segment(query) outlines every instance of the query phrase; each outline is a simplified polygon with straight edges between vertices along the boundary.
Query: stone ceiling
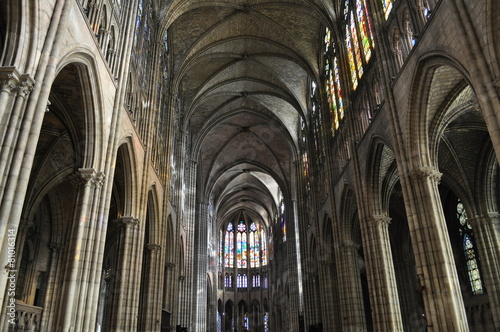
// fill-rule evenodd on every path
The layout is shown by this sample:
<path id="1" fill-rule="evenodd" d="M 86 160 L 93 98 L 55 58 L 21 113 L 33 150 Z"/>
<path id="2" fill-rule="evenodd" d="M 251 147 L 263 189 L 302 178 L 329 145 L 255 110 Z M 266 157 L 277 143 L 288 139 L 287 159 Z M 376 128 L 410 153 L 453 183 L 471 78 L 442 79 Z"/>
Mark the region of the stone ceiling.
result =
<path id="1" fill-rule="evenodd" d="M 198 162 L 199 190 L 203 191 L 202 197 L 213 199 L 219 222 L 223 222 L 242 211 L 252 218 L 267 223 L 276 209 L 278 198 L 278 186 L 290 198 L 298 153 L 300 118 L 308 118 L 307 94 L 311 79 L 318 80 L 318 68 L 323 30 L 328 17 L 334 17 L 332 1 L 297 0 L 279 1 L 253 0 L 223 0 L 215 1 L 193 0 L 173 0 L 162 9 L 165 25 L 168 29 L 170 58 L 172 62 L 173 90 L 179 93 L 181 106 L 181 130 L 189 133 L 192 150 L 191 158 Z"/>

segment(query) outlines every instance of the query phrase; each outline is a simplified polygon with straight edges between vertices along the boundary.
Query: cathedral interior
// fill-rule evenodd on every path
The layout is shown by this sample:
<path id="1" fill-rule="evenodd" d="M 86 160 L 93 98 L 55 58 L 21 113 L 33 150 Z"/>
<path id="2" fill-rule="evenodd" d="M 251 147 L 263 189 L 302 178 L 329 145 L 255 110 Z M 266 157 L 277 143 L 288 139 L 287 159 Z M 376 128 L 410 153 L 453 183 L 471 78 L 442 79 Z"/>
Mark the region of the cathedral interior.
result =
<path id="1" fill-rule="evenodd" d="M 500 332 L 500 1 L 487 0 L 1 0 L 0 5 L 0 254 L 1 331 L 44 332 L 173 331 L 208 332 L 465 331 Z"/>

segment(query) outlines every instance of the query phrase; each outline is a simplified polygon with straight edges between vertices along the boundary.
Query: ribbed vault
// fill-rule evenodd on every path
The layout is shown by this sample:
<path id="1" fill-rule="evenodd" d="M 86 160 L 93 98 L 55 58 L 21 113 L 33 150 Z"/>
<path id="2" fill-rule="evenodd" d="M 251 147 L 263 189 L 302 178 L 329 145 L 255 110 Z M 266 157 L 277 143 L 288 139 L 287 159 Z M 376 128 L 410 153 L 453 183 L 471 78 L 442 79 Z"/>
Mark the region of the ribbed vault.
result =
<path id="1" fill-rule="evenodd" d="M 242 210 L 256 220 L 269 224 L 279 200 L 279 192 L 290 193 L 298 147 L 301 118 L 306 120 L 308 111 L 307 99 L 310 80 L 318 80 L 318 62 L 322 30 L 327 22 L 325 13 L 332 10 L 320 1 L 293 0 L 283 1 L 188 1 L 173 1 L 160 11 L 166 18 L 164 23 L 168 33 L 174 91 L 180 98 L 181 125 L 184 132 L 188 133 L 192 159 L 198 161 L 199 189 L 205 199 L 212 199 L 220 223 Z"/>

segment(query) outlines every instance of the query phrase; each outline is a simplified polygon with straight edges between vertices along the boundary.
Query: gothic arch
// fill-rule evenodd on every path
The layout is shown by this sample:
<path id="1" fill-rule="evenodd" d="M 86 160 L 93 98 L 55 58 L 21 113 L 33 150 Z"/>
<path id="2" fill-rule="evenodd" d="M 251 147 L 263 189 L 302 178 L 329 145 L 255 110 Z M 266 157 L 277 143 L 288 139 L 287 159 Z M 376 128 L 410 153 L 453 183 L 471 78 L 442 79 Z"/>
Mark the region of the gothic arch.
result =
<path id="1" fill-rule="evenodd" d="M 490 0 L 487 4 L 487 8 L 486 13 L 490 14 L 486 17 L 487 31 L 486 29 L 487 39 L 487 45 L 489 45 L 489 50 L 488 54 L 491 59 L 493 70 L 496 74 L 496 78 L 499 76 L 500 68 L 500 22 L 499 18 L 500 16 L 500 5 L 498 1 L 494 0 Z"/>
<path id="2" fill-rule="evenodd" d="M 416 68 L 411 91 L 414 91 L 410 96 L 409 102 L 407 126 L 408 130 L 407 145 L 407 149 L 410 155 L 410 168 L 414 168 L 422 166 L 437 166 L 436 145 L 436 134 L 443 114 L 442 110 L 446 108 L 450 101 L 452 96 L 456 94 L 464 85 L 468 80 L 464 75 L 465 71 L 457 62 L 452 59 L 441 54 L 427 54 L 421 58 Z"/>
<path id="3" fill-rule="evenodd" d="M 121 204 L 121 211 L 123 216 L 137 216 L 137 212 L 139 208 L 140 201 L 133 198 L 138 197 L 137 188 L 137 169 L 134 157 L 135 156 L 130 138 L 126 138 L 124 143 L 119 146 L 116 158 L 115 171 L 113 180 L 114 184 L 113 189 L 116 185 L 116 188 L 119 192 L 120 197 L 122 197 Z"/>
<path id="4" fill-rule="evenodd" d="M 395 156 L 391 147 L 385 139 L 380 137 L 374 137 L 372 142 L 367 165 L 367 184 L 368 192 L 367 197 L 370 213 L 378 215 L 386 215 L 388 208 L 388 196 L 392 188 L 387 184 L 390 183 L 390 173 L 395 171 L 394 169 L 396 166 Z"/>
<path id="5" fill-rule="evenodd" d="M 57 66 L 57 76 L 52 84 L 53 88 L 59 76 L 63 74 L 65 69 L 72 68 L 72 74 L 64 76 L 65 81 L 60 87 L 64 96 L 73 97 L 74 93 L 72 90 L 68 96 L 65 89 L 73 85 L 78 84 L 81 94 L 81 99 L 76 103 L 72 104 L 70 108 L 72 111 L 71 120 L 77 124 L 74 130 L 79 139 L 78 144 L 75 148 L 77 152 L 78 162 L 79 167 L 99 169 L 105 156 L 104 141 L 108 135 L 107 131 L 104 127 L 106 115 L 104 111 L 103 101 L 97 91 L 102 90 L 102 84 L 99 78 L 96 60 L 91 50 L 85 49 L 77 49 L 62 56 Z M 48 101 L 52 102 L 53 93 L 52 91 Z"/>

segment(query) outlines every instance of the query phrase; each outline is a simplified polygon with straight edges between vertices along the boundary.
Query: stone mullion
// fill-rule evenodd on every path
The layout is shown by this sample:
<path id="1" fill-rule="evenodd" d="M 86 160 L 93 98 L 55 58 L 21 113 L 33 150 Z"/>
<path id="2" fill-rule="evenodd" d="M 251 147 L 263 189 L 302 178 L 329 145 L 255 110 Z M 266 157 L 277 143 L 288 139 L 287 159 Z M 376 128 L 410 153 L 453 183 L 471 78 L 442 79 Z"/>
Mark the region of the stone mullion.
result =
<path id="1" fill-rule="evenodd" d="M 333 262 L 329 261 L 320 261 L 318 268 L 320 293 L 319 294 L 322 299 L 321 304 L 321 308 L 323 328 L 324 331 L 335 331 L 337 327 L 336 320 L 335 309 L 335 298 L 334 289 L 333 285 L 334 277 L 332 273 L 332 266 Z"/>
<path id="2" fill-rule="evenodd" d="M 121 223 L 119 246 L 118 253 L 119 259 L 119 263 L 116 275 L 117 278 L 114 290 L 115 296 L 113 315 L 111 318 L 111 330 L 123 331 L 127 331 L 131 317 L 128 314 L 129 306 L 131 305 L 129 288 L 136 286 L 131 283 L 133 276 L 132 261 L 140 260 L 134 253 L 134 249 L 133 247 L 135 234 L 135 229 L 138 228 L 138 220 L 132 217 L 123 217 L 117 221 Z"/>
<path id="3" fill-rule="evenodd" d="M 468 219 L 473 227 L 475 242 L 477 246 L 479 254 L 479 258 L 482 275 L 488 296 L 490 308 L 496 330 L 500 330 L 500 245 L 500 214 L 496 213 L 489 213 L 488 216 L 474 217 Z"/>
<path id="4" fill-rule="evenodd" d="M 427 324 L 430 331 L 468 331 L 467 319 L 450 242 L 449 236 L 437 186 L 439 182 L 441 174 L 432 167 L 422 167 L 412 172 L 412 188 L 415 194 L 415 201 L 410 203 L 414 205 L 416 215 L 408 215 L 412 243 L 414 244 L 418 275 L 420 275 L 423 287 L 423 297 L 425 305 Z"/>
<path id="5" fill-rule="evenodd" d="M 403 331 L 402 320 L 393 260 L 389 236 L 388 228 L 391 218 L 384 216 L 373 216 L 368 218 L 365 228 L 365 234 L 368 239 L 364 245 L 365 249 L 367 272 L 369 284 L 374 331 Z"/>
<path id="6" fill-rule="evenodd" d="M 206 331 L 207 329 L 206 315 L 207 311 L 207 279 L 208 257 L 207 253 L 208 245 L 208 203 L 204 202 L 198 204 L 196 226 L 195 237 L 196 237 L 194 249 L 195 260 L 194 267 L 194 288 L 195 290 L 193 302 L 193 312 L 196 314 L 195 321 L 194 331 Z"/>
<path id="7" fill-rule="evenodd" d="M 49 246 L 51 250 L 51 255 L 48 281 L 46 294 L 60 294 L 60 282 L 58 282 L 61 274 L 62 262 L 62 246 L 56 243 L 50 243 Z M 54 321 L 57 321 L 58 305 L 61 302 L 58 296 L 46 296 L 44 303 L 41 327 L 41 332 L 49 332 L 53 330 L 52 325 Z"/>
<path id="8" fill-rule="evenodd" d="M 336 261 L 340 263 L 340 268 L 338 272 L 340 293 L 340 301 L 343 305 L 341 307 L 341 318 L 344 331 L 361 331 L 366 329 L 366 325 L 364 303 L 358 263 L 358 245 L 352 242 L 344 242 L 340 244 Z"/>

